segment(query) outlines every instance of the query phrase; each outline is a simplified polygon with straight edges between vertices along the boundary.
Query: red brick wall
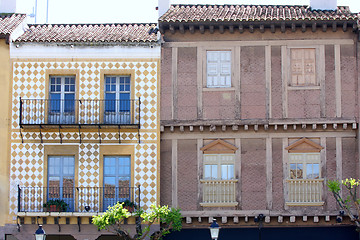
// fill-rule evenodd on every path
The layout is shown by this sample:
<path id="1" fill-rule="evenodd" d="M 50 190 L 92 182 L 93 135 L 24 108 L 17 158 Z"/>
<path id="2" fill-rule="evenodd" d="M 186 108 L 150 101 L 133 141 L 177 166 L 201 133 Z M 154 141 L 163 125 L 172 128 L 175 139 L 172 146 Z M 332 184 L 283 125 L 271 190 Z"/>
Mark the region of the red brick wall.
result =
<path id="1" fill-rule="evenodd" d="M 327 117 L 335 117 L 336 115 L 336 109 L 335 88 L 335 71 L 334 46 L 332 45 L 329 45 L 325 46 L 325 86 L 326 114 Z"/>
<path id="2" fill-rule="evenodd" d="M 357 157 L 356 159 L 357 154 L 357 150 L 356 146 L 357 142 L 355 138 L 342 138 L 342 157 L 343 175 L 342 179 L 349 178 L 358 178 L 359 176 L 357 175 L 358 167 L 359 163 Z"/>
<path id="3" fill-rule="evenodd" d="M 170 140 L 161 140 L 160 149 L 160 204 L 163 205 L 167 205 L 171 206 L 172 202 L 172 141 Z"/>
<path id="4" fill-rule="evenodd" d="M 288 93 L 288 117 L 291 118 L 320 118 L 320 90 L 289 90 Z"/>
<path id="5" fill-rule="evenodd" d="M 233 91 L 216 91 L 214 92 L 203 92 L 203 118 L 206 119 L 235 119 L 235 92 Z"/>
<path id="6" fill-rule="evenodd" d="M 169 120 L 173 117 L 171 116 L 172 112 L 172 59 L 172 49 L 170 48 L 162 48 L 161 51 L 161 69 L 160 67 L 161 75 L 161 81 L 160 100 L 160 104 L 161 108 L 160 115 L 161 120 Z"/>
<path id="7" fill-rule="evenodd" d="M 342 100 L 342 117 L 354 117 L 356 112 L 356 84 L 356 64 L 355 51 L 354 46 L 350 45 L 342 45 L 340 49 L 341 57 L 341 66 Z"/>
<path id="8" fill-rule="evenodd" d="M 178 100 L 176 104 L 177 108 L 177 115 L 179 120 L 190 120 L 197 119 L 197 48 L 178 48 L 178 65 L 177 74 L 178 78 L 177 80 L 178 86 L 177 88 Z"/>
<path id="9" fill-rule="evenodd" d="M 324 175 L 321 177 L 325 177 L 328 180 L 335 180 L 336 178 L 336 139 L 334 138 L 327 138 L 326 141 L 326 172 L 322 174 Z M 336 209 L 336 202 L 334 198 L 332 193 L 328 190 L 326 186 L 325 187 L 324 191 L 326 191 L 327 200 L 326 205 L 327 210 L 332 210 Z"/>
<path id="10" fill-rule="evenodd" d="M 241 103 L 241 119 L 265 118 L 266 114 L 266 110 L 265 106 L 266 102 L 265 74 L 265 47 L 242 47 L 240 57 L 241 55 L 240 65 L 241 87 L 240 101 Z"/>
<path id="11" fill-rule="evenodd" d="M 272 107 L 272 118 L 282 118 L 282 83 L 281 62 L 281 48 L 279 47 L 272 47 L 271 55 L 271 85 Z"/>
<path id="12" fill-rule="evenodd" d="M 283 158 L 282 153 L 283 149 L 282 144 L 282 139 L 273 139 L 272 142 L 272 155 L 273 161 L 272 166 L 273 170 L 272 173 L 273 185 L 272 183 L 273 191 L 273 210 L 279 210 L 279 211 L 284 209 L 284 202 L 283 181 Z"/>
<path id="13" fill-rule="evenodd" d="M 195 210 L 197 209 L 198 195 L 198 186 L 199 182 L 197 168 L 198 170 L 197 157 L 197 144 L 196 140 L 179 140 L 178 143 L 178 203 L 180 208 L 184 211 Z"/>
<path id="14" fill-rule="evenodd" d="M 242 187 L 241 198 L 242 196 L 242 210 L 262 209 L 266 209 L 266 168 L 265 166 L 266 162 L 266 158 L 265 139 L 241 139 L 241 159 L 242 169 L 241 173 Z"/>

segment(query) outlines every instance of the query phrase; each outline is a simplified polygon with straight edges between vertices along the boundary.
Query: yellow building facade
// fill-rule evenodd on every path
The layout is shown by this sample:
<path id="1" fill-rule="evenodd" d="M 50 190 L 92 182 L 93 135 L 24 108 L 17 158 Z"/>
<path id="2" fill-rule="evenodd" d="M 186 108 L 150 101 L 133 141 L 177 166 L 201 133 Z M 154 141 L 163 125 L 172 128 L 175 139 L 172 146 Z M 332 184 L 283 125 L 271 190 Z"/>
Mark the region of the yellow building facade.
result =
<path id="1" fill-rule="evenodd" d="M 25 239 L 36 230 L 37 224 L 43 224 L 49 239 L 100 239 L 104 233 L 98 231 L 91 223 L 91 217 L 105 211 L 108 206 L 120 201 L 131 201 L 145 209 L 154 203 L 159 204 L 159 118 L 158 114 L 159 64 L 160 52 L 156 34 L 149 32 L 155 25 L 127 25 L 58 25 L 50 27 L 46 25 L 31 26 L 31 30 L 18 38 L 13 44 L 11 60 L 12 71 L 11 94 L 11 114 L 9 164 L 10 195 L 8 203 L 10 218 L 16 226 L 16 231 L 9 233 L 17 239 Z M 48 203 L 53 200 L 66 202 L 66 209 L 48 210 Z M 127 227 L 134 232 L 134 219 L 130 219 Z M 73 33 L 73 38 L 69 37 L 69 32 Z M 57 33 L 57 37 L 48 37 Z M 112 32 L 111 39 L 108 32 Z"/>

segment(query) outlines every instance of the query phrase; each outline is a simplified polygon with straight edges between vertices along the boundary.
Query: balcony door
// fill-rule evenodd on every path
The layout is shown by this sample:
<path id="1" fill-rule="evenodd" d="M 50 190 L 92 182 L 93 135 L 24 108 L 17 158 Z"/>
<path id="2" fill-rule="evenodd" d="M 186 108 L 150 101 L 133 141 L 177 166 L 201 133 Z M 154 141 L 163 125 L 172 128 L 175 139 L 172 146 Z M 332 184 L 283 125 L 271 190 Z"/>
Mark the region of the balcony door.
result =
<path id="1" fill-rule="evenodd" d="M 50 97 L 49 105 L 49 109 L 48 122 L 51 124 L 75 124 L 75 76 L 50 76 L 50 86 L 49 99 Z"/>
<path id="2" fill-rule="evenodd" d="M 105 76 L 105 107 L 104 120 L 106 124 L 131 124 L 131 116 L 130 112 L 131 108 L 130 91 L 130 76 L 121 76 L 115 75 L 113 76 Z"/>
<path id="3" fill-rule="evenodd" d="M 68 204 L 67 211 L 74 212 L 74 185 L 75 165 L 74 167 L 75 161 L 74 156 L 48 156 L 48 184 L 47 186 L 48 200 L 54 200 L 59 199 L 64 201 Z"/>
<path id="4" fill-rule="evenodd" d="M 104 191 L 103 202 L 104 200 L 104 212 L 108 206 L 111 206 L 118 202 L 122 202 L 126 200 L 131 200 L 131 180 L 130 182 L 131 176 L 131 161 L 130 156 L 105 156 L 104 159 Z"/>

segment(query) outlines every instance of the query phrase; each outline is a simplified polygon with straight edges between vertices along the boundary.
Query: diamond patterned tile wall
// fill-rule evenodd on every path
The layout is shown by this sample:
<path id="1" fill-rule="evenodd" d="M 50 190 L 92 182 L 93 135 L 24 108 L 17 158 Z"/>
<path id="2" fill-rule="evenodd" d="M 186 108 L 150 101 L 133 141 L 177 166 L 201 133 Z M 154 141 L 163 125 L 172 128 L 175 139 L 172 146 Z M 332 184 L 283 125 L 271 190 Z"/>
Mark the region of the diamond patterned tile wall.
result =
<path id="1" fill-rule="evenodd" d="M 16 213 L 17 209 L 17 197 L 18 185 L 24 187 L 43 187 L 43 181 L 44 163 L 43 159 L 44 153 L 44 147 L 40 144 L 34 144 L 28 143 L 24 144 L 13 143 L 11 146 L 11 154 L 10 177 L 10 213 Z M 34 204 L 31 208 L 35 208 Z"/>
<path id="2" fill-rule="evenodd" d="M 19 128 L 19 98 L 28 99 L 45 99 L 47 89 L 45 89 L 46 70 L 79 70 L 79 99 L 85 99 L 89 100 L 100 99 L 101 86 L 100 81 L 100 70 L 126 70 L 133 69 L 135 72 L 135 91 L 134 95 L 136 99 L 140 97 L 141 101 L 141 129 L 156 129 L 157 117 L 157 62 L 98 62 L 94 61 L 84 62 L 33 62 L 15 62 L 13 70 L 13 105 L 12 110 L 13 117 L 12 128 Z M 99 116 L 90 116 L 90 118 L 99 120 Z M 86 110 L 80 109 L 79 114 L 81 119 L 81 112 Z M 43 120 L 45 113 L 40 115 Z M 85 118 L 83 121 L 89 120 Z"/>
<path id="3" fill-rule="evenodd" d="M 79 145 L 78 168 L 75 186 L 84 189 L 88 187 L 99 187 L 102 174 L 100 152 L 101 145 L 112 144 L 131 145 L 135 147 L 134 160 L 134 172 L 132 181 L 134 186 L 141 185 L 141 205 L 146 209 L 153 203 L 157 201 L 157 153 L 158 149 L 157 144 L 158 137 L 157 100 L 158 93 L 157 84 L 158 75 L 157 71 L 158 65 L 157 61 L 100 61 L 96 60 L 80 61 L 73 60 L 49 61 L 37 62 L 33 60 L 27 61 L 17 61 L 13 62 L 13 82 L 11 152 L 10 183 L 11 188 L 10 203 L 10 213 L 17 213 L 17 186 L 36 186 L 43 187 L 47 181 L 44 177 L 46 157 L 44 153 L 44 146 L 56 144 L 69 145 Z M 44 130 L 40 133 L 39 129 L 25 130 L 20 130 L 19 123 L 19 113 L 20 103 L 19 98 L 26 99 L 45 99 L 48 91 L 46 82 L 48 70 L 53 71 L 54 69 L 61 70 L 65 75 L 67 70 L 73 73 L 75 69 L 79 73 L 77 88 L 79 99 L 92 100 L 100 99 L 102 87 L 100 82 L 102 70 L 127 70 L 132 69 L 135 73 L 134 96 L 141 99 L 141 128 L 139 132 L 132 130 L 120 129 L 120 136 L 118 130 L 100 129 L 100 138 L 98 130 L 85 128 L 81 130 L 81 138 L 78 130 L 60 129 Z M 79 211 L 84 211 L 84 206 L 90 206 L 92 211 L 98 211 L 101 196 L 100 192 L 91 198 L 87 198 L 85 190 L 77 196 Z M 83 114 L 89 110 L 85 107 L 79 109 L 79 120 L 83 123 L 87 121 L 100 121 L 99 114 L 95 115 Z M 37 124 L 44 120 L 47 114 L 44 108 L 38 119 L 30 115 L 25 115 L 25 119 L 33 119 Z M 30 210 L 39 209 L 44 199 L 40 197 L 34 200 L 34 204 L 27 206 Z M 140 144 L 138 134 L 140 134 Z"/>

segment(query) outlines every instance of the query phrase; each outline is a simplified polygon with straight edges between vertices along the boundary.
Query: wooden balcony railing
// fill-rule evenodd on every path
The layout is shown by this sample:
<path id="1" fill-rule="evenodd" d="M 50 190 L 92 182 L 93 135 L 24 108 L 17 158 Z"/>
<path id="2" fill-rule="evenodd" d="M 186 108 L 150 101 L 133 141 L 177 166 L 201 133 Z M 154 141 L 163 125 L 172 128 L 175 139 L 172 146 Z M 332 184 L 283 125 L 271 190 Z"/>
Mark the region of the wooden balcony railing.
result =
<path id="1" fill-rule="evenodd" d="M 203 196 L 203 200 L 201 204 L 200 205 L 205 207 L 220 206 L 235 206 L 239 203 L 236 200 L 236 185 L 238 181 L 239 180 L 233 179 L 235 180 L 200 180 L 201 184 L 202 184 Z"/>
<path id="2" fill-rule="evenodd" d="M 288 181 L 287 179 L 288 187 L 288 198 L 287 205 L 323 205 L 322 197 L 323 189 L 323 179 L 289 179 Z"/>

